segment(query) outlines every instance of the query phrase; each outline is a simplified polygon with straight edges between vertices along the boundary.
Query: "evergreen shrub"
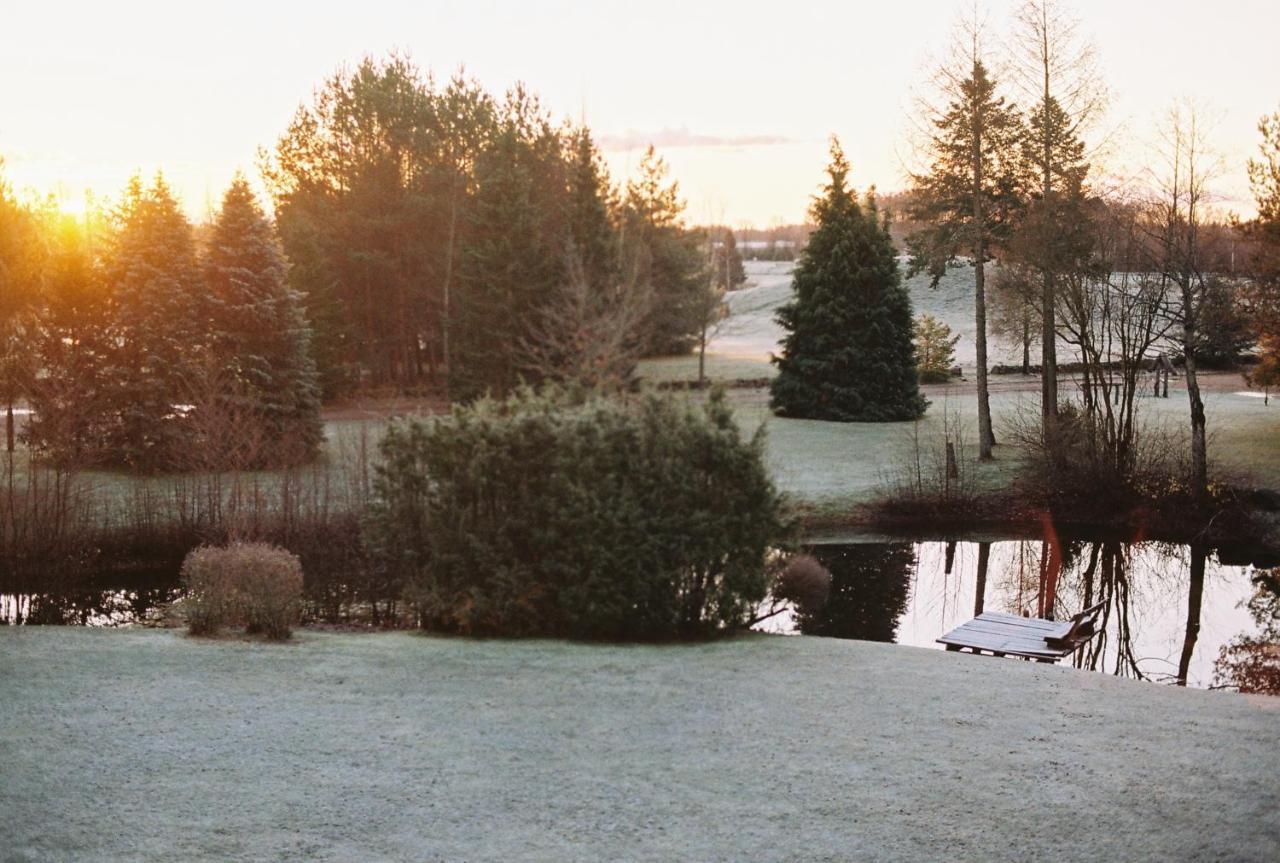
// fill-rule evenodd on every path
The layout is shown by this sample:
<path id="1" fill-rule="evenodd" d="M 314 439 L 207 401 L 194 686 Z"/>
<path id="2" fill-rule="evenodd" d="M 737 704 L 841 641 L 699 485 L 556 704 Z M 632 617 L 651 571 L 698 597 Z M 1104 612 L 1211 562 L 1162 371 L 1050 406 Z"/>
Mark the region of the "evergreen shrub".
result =
<path id="1" fill-rule="evenodd" d="M 767 552 L 784 538 L 782 502 L 764 466 L 762 431 L 744 441 L 721 392 L 714 390 L 704 407 L 650 393 L 617 397 L 522 390 L 504 401 L 485 399 L 441 417 L 393 425 L 384 438 L 366 533 L 371 549 L 409 584 L 422 627 L 458 633 L 647 640 L 704 636 L 744 625 L 768 591 Z"/>

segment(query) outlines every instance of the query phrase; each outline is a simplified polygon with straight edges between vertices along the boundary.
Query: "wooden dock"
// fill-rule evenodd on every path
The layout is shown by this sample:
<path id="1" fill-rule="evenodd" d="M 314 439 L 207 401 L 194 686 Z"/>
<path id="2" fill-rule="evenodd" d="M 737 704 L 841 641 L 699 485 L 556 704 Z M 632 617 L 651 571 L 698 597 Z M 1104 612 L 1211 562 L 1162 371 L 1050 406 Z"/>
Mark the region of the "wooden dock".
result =
<path id="1" fill-rule="evenodd" d="M 968 650 L 974 653 L 987 653 L 997 656 L 1012 656 L 1052 663 L 1073 653 L 1097 633 L 1096 623 L 1103 604 L 1098 604 L 1062 622 L 1000 613 L 986 612 L 937 639 L 950 651 Z"/>

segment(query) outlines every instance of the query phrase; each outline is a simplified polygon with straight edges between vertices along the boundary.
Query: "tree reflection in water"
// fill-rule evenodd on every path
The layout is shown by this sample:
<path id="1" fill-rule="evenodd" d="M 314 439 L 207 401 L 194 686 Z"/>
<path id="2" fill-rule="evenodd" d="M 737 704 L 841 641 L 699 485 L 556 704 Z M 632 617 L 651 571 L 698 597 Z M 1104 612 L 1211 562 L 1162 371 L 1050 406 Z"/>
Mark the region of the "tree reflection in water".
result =
<path id="1" fill-rule="evenodd" d="M 912 543 L 886 543 L 822 545 L 812 547 L 811 552 L 831 573 L 831 587 L 826 605 L 812 614 L 796 614 L 797 627 L 803 634 L 887 642 L 895 641 L 898 620 L 907 607 L 910 579 L 915 567 L 915 549 Z"/>
<path id="2" fill-rule="evenodd" d="M 1059 539 L 1050 533 L 1043 540 L 978 543 L 925 542 L 818 545 L 810 549 L 832 572 L 832 601 L 825 609 L 797 622 L 802 633 L 885 641 L 933 647 L 938 636 L 986 610 L 1062 620 L 1097 602 L 1104 604 L 1100 633 L 1068 661 L 1077 667 L 1131 678 L 1204 686 L 1210 684 L 1217 651 L 1234 636 L 1257 629 L 1244 605 L 1252 594 L 1250 567 L 1222 565 L 1210 549 L 1149 542 Z"/>

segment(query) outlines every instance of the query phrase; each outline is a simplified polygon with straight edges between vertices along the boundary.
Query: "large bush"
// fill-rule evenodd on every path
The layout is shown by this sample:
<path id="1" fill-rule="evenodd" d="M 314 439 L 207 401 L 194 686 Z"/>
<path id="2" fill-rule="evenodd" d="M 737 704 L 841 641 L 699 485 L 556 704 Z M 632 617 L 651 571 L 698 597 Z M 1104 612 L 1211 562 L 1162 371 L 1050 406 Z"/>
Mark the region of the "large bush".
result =
<path id="1" fill-rule="evenodd" d="M 270 639 L 287 639 L 300 614 L 303 577 L 299 559 L 284 549 L 262 543 L 234 543 L 225 547 L 202 546 L 188 554 L 182 565 L 183 584 L 188 593 L 186 604 L 188 626 L 192 634 L 203 635 L 214 634 L 224 626 L 239 625 L 251 633 L 260 633 Z"/>
<path id="2" fill-rule="evenodd" d="M 505 401 L 486 400 L 455 409 L 450 416 L 392 426 L 384 440 L 368 527 L 369 542 L 390 569 L 405 575 L 424 627 L 475 634 L 544 635 L 625 639 L 664 639 L 703 635 L 743 624 L 767 592 L 766 553 L 784 534 L 779 499 L 762 461 L 762 433 L 743 441 L 721 394 L 714 394 L 703 408 L 655 395 L 572 398 L 563 393 L 536 395 L 526 390 Z"/>

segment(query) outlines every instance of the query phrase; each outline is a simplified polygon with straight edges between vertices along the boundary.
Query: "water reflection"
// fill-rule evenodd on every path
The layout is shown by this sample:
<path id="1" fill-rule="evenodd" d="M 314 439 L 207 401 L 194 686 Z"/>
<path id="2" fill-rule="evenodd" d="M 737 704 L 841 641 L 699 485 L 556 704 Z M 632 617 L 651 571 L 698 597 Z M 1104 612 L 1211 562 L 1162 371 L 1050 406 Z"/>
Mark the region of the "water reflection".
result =
<path id="1" fill-rule="evenodd" d="M 1100 633 L 1070 660 L 1075 666 L 1127 677 L 1202 686 L 1210 685 L 1220 648 L 1234 637 L 1255 632 L 1258 627 L 1245 605 L 1253 593 L 1253 567 L 1221 564 L 1212 550 L 1196 546 L 1049 539 L 1044 541 L 877 543 L 822 543 L 808 549 L 833 572 L 831 602 L 820 612 L 776 624 L 773 629 L 935 647 L 935 638 L 986 610 L 1063 619 L 1097 602 L 1104 602 Z"/>
<path id="2" fill-rule="evenodd" d="M 131 624 L 144 619 L 150 611 L 175 600 L 181 592 L 171 578 L 160 583 L 119 587 L 61 586 L 32 591 L 24 591 L 3 583 L 0 578 L 0 625 L 77 625 L 110 627 Z"/>
<path id="3" fill-rule="evenodd" d="M 827 602 L 823 607 L 809 614 L 797 613 L 794 626 L 804 634 L 878 641 L 895 641 L 898 620 L 907 608 L 911 578 L 915 565 L 915 548 L 909 543 L 815 546 L 810 551 L 831 574 L 831 584 Z"/>

